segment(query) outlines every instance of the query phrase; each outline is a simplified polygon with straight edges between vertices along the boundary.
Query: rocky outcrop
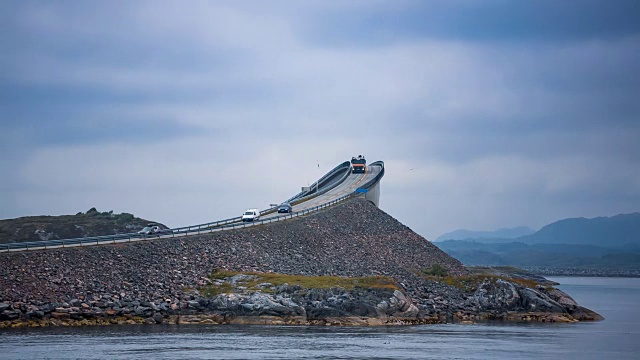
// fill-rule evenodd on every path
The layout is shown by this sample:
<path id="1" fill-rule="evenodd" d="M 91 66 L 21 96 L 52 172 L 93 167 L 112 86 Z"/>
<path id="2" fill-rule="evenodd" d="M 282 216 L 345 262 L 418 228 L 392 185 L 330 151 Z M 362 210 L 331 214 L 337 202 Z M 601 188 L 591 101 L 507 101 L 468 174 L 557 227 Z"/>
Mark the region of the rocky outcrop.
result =
<path id="1" fill-rule="evenodd" d="M 591 310 L 581 306 L 572 298 L 569 295 L 558 289 L 539 286 L 538 289 L 561 306 L 575 319 L 581 321 L 595 321 L 605 319 L 601 315 Z"/>
<path id="2" fill-rule="evenodd" d="M 543 292 L 514 283 L 498 279 L 494 282 L 485 279 L 474 294 L 467 299 L 467 304 L 475 305 L 482 311 L 489 311 L 493 310 L 508 311 L 562 313 L 567 313 L 566 309 L 553 299 Z"/>
<path id="3" fill-rule="evenodd" d="M 91 237 L 96 236 L 122 234 L 136 232 L 151 222 L 150 221 L 135 217 L 129 213 L 115 214 L 111 212 L 98 212 L 94 207 L 85 213 L 81 212 L 75 215 L 47 216 L 34 216 L 12 219 L 0 220 L 0 243 L 22 242 L 33 241 Z M 158 224 L 164 228 L 163 224 Z"/>
<path id="4" fill-rule="evenodd" d="M 39 307 L 29 304 L 0 302 L 0 327 L 12 326 L 19 323 L 12 320 L 23 320 L 22 324 L 37 326 L 55 325 L 58 321 L 63 325 L 80 325 L 88 323 L 115 322 L 139 319 L 134 323 L 205 323 L 228 324 L 322 324 L 359 325 L 410 324 L 420 323 L 418 316 L 419 310 L 403 292 L 396 289 L 358 288 L 348 290 L 338 287 L 332 288 L 308 289 L 298 285 L 258 286 L 262 290 L 248 289 L 243 285 L 256 276 L 239 274 L 218 282 L 218 286 L 229 285 L 226 292 L 211 296 L 193 296 L 191 300 L 176 305 L 170 301 L 160 302 L 123 301 L 106 297 L 90 299 L 73 299 L 68 302 L 44 304 Z"/>
<path id="5" fill-rule="evenodd" d="M 234 288 L 233 293 L 223 293 L 208 299 L 203 299 L 192 306 L 197 309 L 206 309 L 207 313 L 220 315 L 228 323 L 237 318 L 271 316 L 298 319 L 298 322 L 311 323 L 333 322 L 337 319 L 344 318 L 376 318 L 383 323 L 404 321 L 415 322 L 419 311 L 415 305 L 400 290 L 386 289 L 365 289 L 361 288 L 349 290 L 340 287 L 324 289 L 307 289 L 298 285 L 290 286 L 287 284 L 279 286 L 272 286 L 264 288 L 270 292 L 243 290 L 239 287 Z"/>

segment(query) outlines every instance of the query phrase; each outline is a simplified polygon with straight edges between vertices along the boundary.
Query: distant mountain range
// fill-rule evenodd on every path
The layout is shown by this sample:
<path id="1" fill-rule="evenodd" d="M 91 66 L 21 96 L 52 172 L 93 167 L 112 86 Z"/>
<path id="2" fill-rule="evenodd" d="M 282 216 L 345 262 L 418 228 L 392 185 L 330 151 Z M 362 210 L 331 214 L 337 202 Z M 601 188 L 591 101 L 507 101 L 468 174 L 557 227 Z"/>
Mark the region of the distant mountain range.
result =
<path id="1" fill-rule="evenodd" d="M 640 213 L 633 213 L 631 214 L 622 214 L 611 217 L 599 217 L 590 219 L 584 218 L 573 218 L 561 220 L 545 226 L 533 234 L 518 238 L 517 241 L 530 244 L 554 243 L 584 245 L 590 245 L 617 248 L 625 248 L 631 245 L 640 245 Z"/>
<path id="2" fill-rule="evenodd" d="M 545 226 L 538 231 L 517 237 L 498 237 L 494 235 L 511 229 L 502 229 L 495 232 L 476 232 L 461 230 L 442 235 L 438 239 L 450 239 L 438 241 L 436 245 L 453 257 L 457 258 L 466 265 L 499 265 L 564 267 L 640 269 L 640 212 L 609 217 L 564 219 Z M 465 237 L 472 233 L 481 234 L 481 236 Z"/>
<path id="3" fill-rule="evenodd" d="M 434 242 L 449 240 L 460 240 L 477 238 L 490 239 L 511 239 L 535 233 L 535 230 L 525 226 L 518 226 L 520 227 L 508 228 L 504 228 L 494 231 L 476 231 L 461 229 L 446 233 L 438 237 Z"/>

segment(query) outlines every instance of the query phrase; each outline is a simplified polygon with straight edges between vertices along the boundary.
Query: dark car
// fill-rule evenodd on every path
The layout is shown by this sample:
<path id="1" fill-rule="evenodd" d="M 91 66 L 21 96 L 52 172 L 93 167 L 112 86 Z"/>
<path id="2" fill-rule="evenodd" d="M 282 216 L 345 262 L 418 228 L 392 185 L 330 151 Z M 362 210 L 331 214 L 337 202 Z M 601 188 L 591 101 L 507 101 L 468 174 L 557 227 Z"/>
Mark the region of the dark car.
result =
<path id="1" fill-rule="evenodd" d="M 291 213 L 292 211 L 292 206 L 288 203 L 283 203 L 278 206 L 278 213 Z"/>

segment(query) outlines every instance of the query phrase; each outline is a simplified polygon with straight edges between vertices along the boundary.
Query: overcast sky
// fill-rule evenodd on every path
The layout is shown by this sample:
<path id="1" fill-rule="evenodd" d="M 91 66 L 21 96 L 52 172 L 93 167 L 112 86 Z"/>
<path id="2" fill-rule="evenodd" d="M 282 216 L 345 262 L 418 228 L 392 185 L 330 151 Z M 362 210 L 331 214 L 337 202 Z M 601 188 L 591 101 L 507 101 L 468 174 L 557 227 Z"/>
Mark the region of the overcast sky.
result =
<path id="1" fill-rule="evenodd" d="M 101 211 L 127 212 L 175 227 L 237 216 L 248 207 L 266 208 L 268 204 L 284 200 L 338 164 L 358 154 L 386 163 L 386 174 L 381 185 L 381 208 L 428 239 L 458 228 L 485 230 L 522 225 L 536 228 L 561 218 L 605 216 L 640 211 L 640 2 L 631 1 L 292 1 L 100 1 L 1 1 L 0 7 L 0 217 L 71 214 L 94 207 Z"/>

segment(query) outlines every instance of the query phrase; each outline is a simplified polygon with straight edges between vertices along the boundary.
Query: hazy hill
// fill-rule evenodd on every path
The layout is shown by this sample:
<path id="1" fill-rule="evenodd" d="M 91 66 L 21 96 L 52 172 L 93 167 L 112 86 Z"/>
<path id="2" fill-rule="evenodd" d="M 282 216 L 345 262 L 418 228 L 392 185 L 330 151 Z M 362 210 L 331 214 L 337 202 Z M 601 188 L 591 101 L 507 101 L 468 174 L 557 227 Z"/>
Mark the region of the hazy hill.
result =
<path id="1" fill-rule="evenodd" d="M 584 218 L 571 218 L 558 221 L 545 226 L 533 234 L 518 238 L 517 241 L 529 244 L 553 243 L 591 245 L 614 248 L 626 247 L 640 244 L 640 213 L 633 213 L 631 214 L 622 214 L 610 217 L 599 217 L 590 219 Z"/>
<path id="2" fill-rule="evenodd" d="M 0 220 L 0 243 L 35 241 L 86 237 L 136 232 L 151 222 L 145 219 L 138 218 L 129 213 L 115 214 L 111 212 L 98 212 L 94 207 L 85 213 L 80 212 L 75 215 L 47 216 L 32 216 L 13 219 Z"/>
<path id="3" fill-rule="evenodd" d="M 508 228 L 504 228 L 493 231 L 475 231 L 463 229 L 454 230 L 454 231 L 446 233 L 438 237 L 435 241 L 453 240 L 476 239 L 511 239 L 535 233 L 535 230 L 525 226 L 518 226 L 520 227 Z"/>
<path id="4" fill-rule="evenodd" d="M 516 242 L 496 244 L 465 240 L 448 240 L 436 243 L 442 250 L 467 265 L 509 265 L 527 267 L 546 267 L 603 268 L 636 269 L 640 268 L 640 250 L 636 249 L 620 250 L 588 245 L 546 244 L 527 244 Z"/>
<path id="5" fill-rule="evenodd" d="M 591 219 L 581 218 L 564 219 L 545 226 L 535 233 L 515 238 L 488 238 L 478 237 L 461 240 L 447 240 L 438 242 L 437 246 L 466 265 L 502 265 L 556 267 L 600 268 L 639 269 L 640 265 L 640 213 L 618 215 L 611 217 L 600 217 Z"/>

